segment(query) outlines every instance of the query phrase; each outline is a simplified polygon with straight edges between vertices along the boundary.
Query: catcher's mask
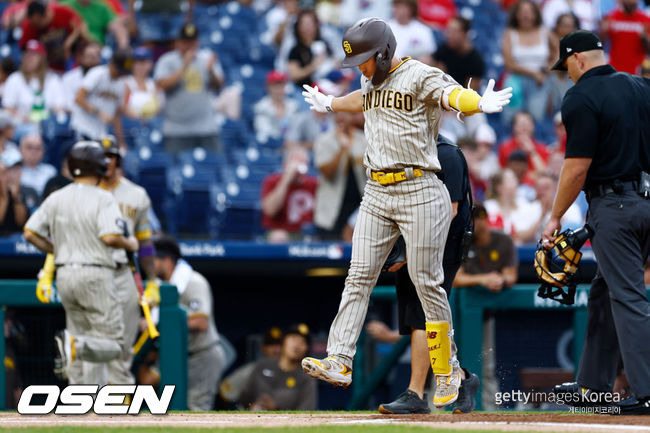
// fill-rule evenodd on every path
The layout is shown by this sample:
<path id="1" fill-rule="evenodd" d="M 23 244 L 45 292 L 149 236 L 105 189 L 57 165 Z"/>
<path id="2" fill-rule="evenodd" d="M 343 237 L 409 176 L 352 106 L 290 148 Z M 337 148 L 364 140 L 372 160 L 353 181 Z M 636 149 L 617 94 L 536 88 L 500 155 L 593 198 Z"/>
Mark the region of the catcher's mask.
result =
<path id="1" fill-rule="evenodd" d="M 538 291 L 538 297 L 551 299 L 570 306 L 574 303 L 577 282 L 574 277 L 578 269 L 578 264 L 582 256 L 580 249 L 593 234 L 593 230 L 588 224 L 581 228 L 574 231 L 566 230 L 557 237 L 550 249 L 545 249 L 540 241 L 535 255 L 534 266 L 537 274 L 542 283 Z M 568 291 L 563 291 L 566 285 Z"/>

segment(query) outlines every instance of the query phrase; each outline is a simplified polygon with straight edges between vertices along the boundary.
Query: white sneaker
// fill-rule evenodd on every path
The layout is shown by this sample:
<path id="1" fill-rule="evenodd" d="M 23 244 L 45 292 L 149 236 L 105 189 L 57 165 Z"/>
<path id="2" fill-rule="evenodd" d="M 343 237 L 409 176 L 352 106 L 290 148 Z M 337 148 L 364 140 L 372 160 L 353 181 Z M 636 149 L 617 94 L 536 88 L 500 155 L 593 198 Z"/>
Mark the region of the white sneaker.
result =
<path id="1" fill-rule="evenodd" d="M 71 364 L 75 357 L 74 344 L 74 339 L 66 329 L 57 332 L 54 337 L 55 343 L 54 373 L 57 378 L 63 381 L 68 380 L 68 372 Z"/>
<path id="2" fill-rule="evenodd" d="M 460 369 L 454 369 L 450 375 L 436 375 L 436 388 L 433 400 L 434 406 L 439 407 L 447 406 L 455 402 L 458 398 L 460 385 L 461 385 L 461 373 Z"/>
<path id="3" fill-rule="evenodd" d="M 323 380 L 333 385 L 346 388 L 352 383 L 352 370 L 335 358 L 336 357 L 331 356 L 321 360 L 309 357 L 303 359 L 301 364 L 304 372 L 312 377 Z"/>

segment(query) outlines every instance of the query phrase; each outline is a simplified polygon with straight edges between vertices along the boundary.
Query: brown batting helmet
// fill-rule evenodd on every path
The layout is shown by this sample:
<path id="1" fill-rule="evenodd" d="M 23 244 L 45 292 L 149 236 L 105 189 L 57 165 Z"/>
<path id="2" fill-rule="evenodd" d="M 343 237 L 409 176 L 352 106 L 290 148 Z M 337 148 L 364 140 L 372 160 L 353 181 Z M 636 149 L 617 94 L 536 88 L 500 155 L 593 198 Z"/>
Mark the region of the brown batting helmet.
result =
<path id="1" fill-rule="evenodd" d="M 103 177 L 107 169 L 107 161 L 102 146 L 98 143 L 94 141 L 80 141 L 73 145 L 68 154 L 67 158 L 69 169 L 73 177 L 88 176 L 96 176 Z"/>
<path id="2" fill-rule="evenodd" d="M 376 70 L 372 80 L 373 85 L 377 85 L 384 81 L 387 76 L 390 69 L 390 65 L 396 49 L 396 39 L 389 25 L 384 21 L 378 18 L 366 18 L 357 22 L 345 31 L 343 39 L 342 45 L 346 55 L 341 65 L 346 68 L 355 67 L 364 63 L 374 56 L 376 61 Z"/>

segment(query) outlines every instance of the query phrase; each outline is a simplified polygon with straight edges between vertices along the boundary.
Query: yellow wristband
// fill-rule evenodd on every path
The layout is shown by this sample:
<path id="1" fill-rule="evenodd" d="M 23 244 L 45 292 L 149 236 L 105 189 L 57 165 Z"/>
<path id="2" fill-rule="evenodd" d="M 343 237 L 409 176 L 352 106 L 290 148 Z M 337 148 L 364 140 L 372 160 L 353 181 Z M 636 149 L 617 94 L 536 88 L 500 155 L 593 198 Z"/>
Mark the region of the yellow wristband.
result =
<path id="1" fill-rule="evenodd" d="M 451 107 L 463 113 L 468 113 L 475 112 L 479 109 L 478 105 L 481 98 L 477 92 L 471 89 L 467 89 L 459 87 L 455 87 L 449 94 L 449 103 Z"/>

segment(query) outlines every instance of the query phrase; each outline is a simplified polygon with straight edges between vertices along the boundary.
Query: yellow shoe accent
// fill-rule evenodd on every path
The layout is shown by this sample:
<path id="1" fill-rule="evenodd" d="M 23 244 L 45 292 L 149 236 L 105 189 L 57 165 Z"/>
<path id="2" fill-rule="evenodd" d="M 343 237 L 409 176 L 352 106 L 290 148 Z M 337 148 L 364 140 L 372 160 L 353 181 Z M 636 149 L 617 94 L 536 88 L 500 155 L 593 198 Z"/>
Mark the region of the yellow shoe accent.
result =
<path id="1" fill-rule="evenodd" d="M 75 338 L 72 336 L 70 336 L 71 351 L 70 356 L 70 362 L 74 362 L 74 361 L 76 358 L 76 353 Z"/>
<path id="2" fill-rule="evenodd" d="M 352 370 L 335 357 L 331 356 L 321 360 L 308 357 L 303 359 L 301 363 L 304 372 L 310 376 L 317 379 L 323 380 L 336 386 L 340 386 L 345 388 L 350 385 L 352 378 Z"/>
<path id="3" fill-rule="evenodd" d="M 453 403 L 458 399 L 461 380 L 460 370 L 457 369 L 449 375 L 436 375 L 436 390 L 433 398 L 433 402 L 436 407 L 440 407 L 447 406 Z"/>

